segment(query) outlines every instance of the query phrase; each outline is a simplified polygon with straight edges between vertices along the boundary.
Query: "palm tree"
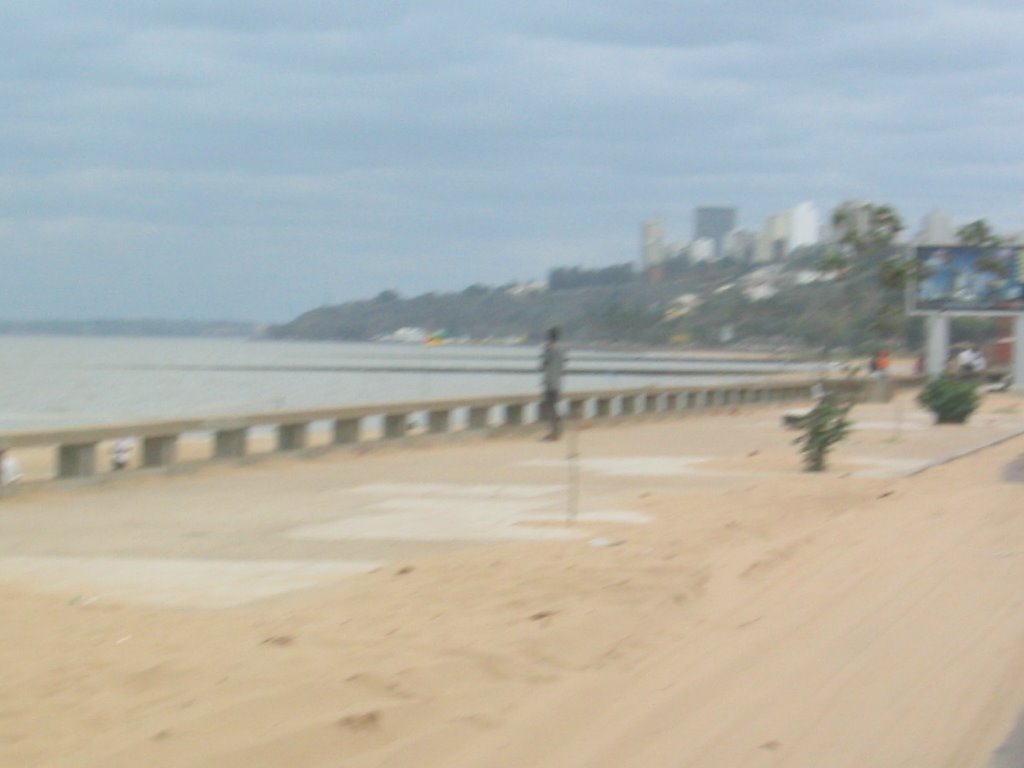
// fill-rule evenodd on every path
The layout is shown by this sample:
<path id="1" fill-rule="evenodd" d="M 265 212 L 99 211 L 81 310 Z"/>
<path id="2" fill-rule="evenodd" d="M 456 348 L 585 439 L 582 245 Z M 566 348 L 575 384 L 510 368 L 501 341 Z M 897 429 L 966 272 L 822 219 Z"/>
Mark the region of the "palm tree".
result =
<path id="1" fill-rule="evenodd" d="M 1001 243 L 1001 239 L 997 236 L 992 228 L 985 219 L 979 219 L 964 225 L 956 231 L 962 245 L 981 248 L 998 247 Z"/>

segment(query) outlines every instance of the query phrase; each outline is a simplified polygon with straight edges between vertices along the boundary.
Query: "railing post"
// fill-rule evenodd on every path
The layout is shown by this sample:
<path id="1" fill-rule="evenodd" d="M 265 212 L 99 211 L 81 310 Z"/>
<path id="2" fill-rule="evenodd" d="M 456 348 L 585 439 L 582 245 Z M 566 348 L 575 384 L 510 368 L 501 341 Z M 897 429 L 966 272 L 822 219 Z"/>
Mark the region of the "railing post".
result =
<path id="1" fill-rule="evenodd" d="M 86 477 L 95 474 L 96 468 L 96 442 L 72 445 L 59 445 L 58 450 L 58 478 L 65 478 Z"/>
<path id="2" fill-rule="evenodd" d="M 569 404 L 569 413 L 568 415 L 570 419 L 581 420 L 585 418 L 586 414 L 586 399 L 570 399 Z"/>
<path id="3" fill-rule="evenodd" d="M 170 466 L 176 461 L 178 435 L 149 436 L 142 440 L 142 466 L 148 468 L 154 468 Z"/>
<path id="4" fill-rule="evenodd" d="M 468 427 L 473 430 L 484 429 L 488 428 L 488 422 L 490 410 L 490 406 L 473 406 L 469 408 L 468 421 Z"/>
<path id="5" fill-rule="evenodd" d="M 505 413 L 504 426 L 519 426 L 523 424 L 524 414 L 524 406 L 521 404 L 507 404 L 505 407 Z"/>
<path id="6" fill-rule="evenodd" d="M 218 430 L 215 435 L 215 456 L 219 458 L 245 458 L 247 447 L 247 428 L 242 428 Z"/>
<path id="7" fill-rule="evenodd" d="M 449 432 L 450 414 L 450 410 L 435 410 L 428 413 L 428 431 L 432 434 L 441 434 Z"/>
<path id="8" fill-rule="evenodd" d="M 404 437 L 407 432 L 407 428 L 408 414 L 404 413 L 386 414 L 384 420 L 384 432 L 383 437 L 386 439 L 395 439 Z"/>
<path id="9" fill-rule="evenodd" d="M 358 418 L 347 418 L 334 420 L 333 435 L 333 443 L 340 445 L 351 444 L 359 442 L 360 434 L 360 426 L 361 420 Z"/>
<path id="10" fill-rule="evenodd" d="M 307 423 L 280 424 L 277 429 L 277 449 L 282 452 L 298 450 L 305 448 L 307 435 Z"/>

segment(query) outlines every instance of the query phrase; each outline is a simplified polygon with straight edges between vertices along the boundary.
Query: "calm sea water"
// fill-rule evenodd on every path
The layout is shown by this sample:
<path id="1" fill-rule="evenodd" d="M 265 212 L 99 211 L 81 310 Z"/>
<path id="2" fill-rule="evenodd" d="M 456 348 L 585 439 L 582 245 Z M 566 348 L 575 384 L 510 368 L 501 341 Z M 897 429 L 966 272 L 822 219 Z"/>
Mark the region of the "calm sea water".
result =
<path id="1" fill-rule="evenodd" d="M 65 337 L 0 337 L 0 429 L 42 428 L 138 419 L 162 418 L 494 394 L 531 393 L 539 389 L 538 348 L 482 346 L 266 342 L 225 339 L 141 339 Z M 664 353 L 648 355 L 571 351 L 566 391 L 747 379 L 800 366 L 784 363 L 707 362 Z"/>

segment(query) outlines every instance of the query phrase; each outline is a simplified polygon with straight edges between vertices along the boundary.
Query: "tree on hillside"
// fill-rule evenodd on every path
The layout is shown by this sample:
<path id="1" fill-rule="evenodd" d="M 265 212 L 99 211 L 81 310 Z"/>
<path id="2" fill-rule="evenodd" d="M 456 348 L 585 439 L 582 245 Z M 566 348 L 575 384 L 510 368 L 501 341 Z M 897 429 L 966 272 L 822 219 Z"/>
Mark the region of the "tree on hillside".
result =
<path id="1" fill-rule="evenodd" d="M 957 236 L 961 244 L 972 247 L 986 248 L 999 246 L 1002 241 L 995 233 L 993 229 L 985 219 L 979 219 L 960 227 L 957 231 Z"/>
<path id="2" fill-rule="evenodd" d="M 840 251 L 834 248 L 828 248 L 822 255 L 817 264 L 818 269 L 823 272 L 835 274 L 839 276 L 845 273 L 849 265 L 846 259 Z"/>
<path id="3" fill-rule="evenodd" d="M 858 258 L 870 256 L 888 248 L 904 228 L 902 220 L 893 207 L 888 205 L 875 205 L 869 203 L 858 209 L 841 206 L 834 211 L 832 221 L 834 229 L 840 234 L 839 243 L 847 247 Z"/>
<path id="4" fill-rule="evenodd" d="M 839 241 L 849 256 L 846 270 L 832 269 L 842 277 L 847 287 L 843 296 L 843 303 L 868 300 L 873 304 L 870 329 L 882 339 L 900 336 L 905 329 L 906 319 L 903 307 L 903 292 L 915 269 L 915 262 L 909 258 L 906 249 L 896 247 L 896 238 L 904 228 L 902 219 L 892 206 L 868 204 L 859 207 L 841 206 L 833 213 L 833 224 L 839 235 Z M 874 285 L 879 289 L 864 296 L 864 291 L 852 291 L 853 284 Z"/>

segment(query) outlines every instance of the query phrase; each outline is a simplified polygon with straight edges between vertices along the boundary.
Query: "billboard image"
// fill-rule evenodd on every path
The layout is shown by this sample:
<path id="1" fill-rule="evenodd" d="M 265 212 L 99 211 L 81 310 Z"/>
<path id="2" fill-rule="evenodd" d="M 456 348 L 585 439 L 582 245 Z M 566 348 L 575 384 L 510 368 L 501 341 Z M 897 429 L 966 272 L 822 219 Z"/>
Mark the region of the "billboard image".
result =
<path id="1" fill-rule="evenodd" d="M 1024 247 L 1016 246 L 981 248 L 961 246 L 928 246 L 917 248 L 916 255 L 918 271 L 918 278 L 912 294 L 912 309 L 917 312 L 944 311 L 971 313 L 1007 313 L 1024 312 Z"/>

